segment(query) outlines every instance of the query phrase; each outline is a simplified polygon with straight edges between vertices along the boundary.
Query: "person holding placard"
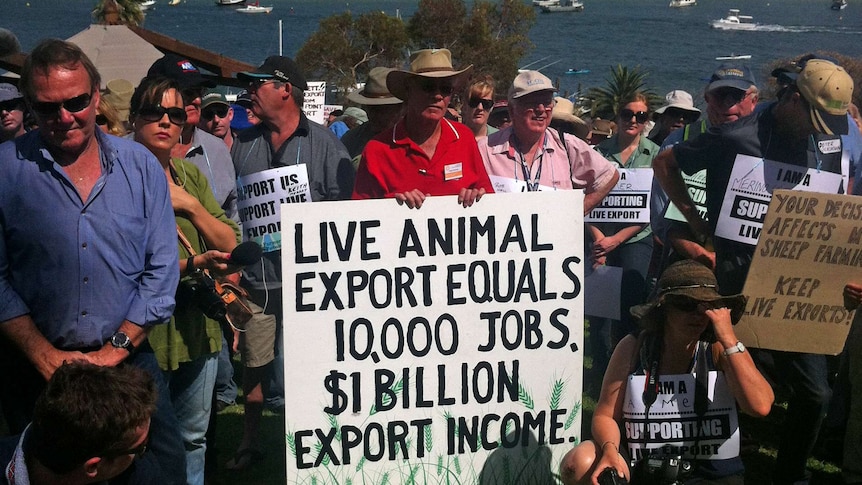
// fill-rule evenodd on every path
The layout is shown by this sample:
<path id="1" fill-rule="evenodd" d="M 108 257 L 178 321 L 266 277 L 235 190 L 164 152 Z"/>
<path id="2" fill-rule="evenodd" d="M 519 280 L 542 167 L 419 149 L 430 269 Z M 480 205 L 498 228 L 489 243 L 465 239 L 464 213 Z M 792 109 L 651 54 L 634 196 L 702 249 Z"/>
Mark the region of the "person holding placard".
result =
<path id="1" fill-rule="evenodd" d="M 654 483 L 643 478 L 661 465 L 677 474 L 675 483 L 703 480 L 715 485 L 743 484 L 744 467 L 739 454 L 739 434 L 737 407 L 747 414 L 759 417 L 769 414 L 774 398 L 773 391 L 734 332 L 734 326 L 745 310 L 745 297 L 739 294 L 723 296 L 719 293 L 715 277 L 709 269 L 695 261 L 685 260 L 670 265 L 659 281 L 656 296 L 649 302 L 631 309 L 643 329 L 639 334 L 626 336 L 614 350 L 592 421 L 593 440 L 583 442 L 568 453 L 560 465 L 564 484 L 598 484 L 600 475 L 613 473 L 634 483 Z"/>
<path id="2" fill-rule="evenodd" d="M 453 93 L 463 85 L 472 70 L 472 65 L 459 71 L 453 68 L 450 51 L 446 49 L 422 49 L 411 55 L 411 67 L 409 71 L 395 70 L 387 74 L 386 85 L 391 94 L 405 102 L 405 115 L 394 126 L 375 137 L 366 146 L 357 171 L 353 199 L 393 198 L 411 208 L 420 208 L 426 197 L 437 195 L 457 195 L 459 204 L 468 207 L 493 190 L 477 150 L 473 132 L 463 124 L 444 119 Z"/>
<path id="3" fill-rule="evenodd" d="M 634 305 L 642 303 L 647 295 L 646 276 L 652 252 L 653 243 L 651 227 L 647 223 L 608 222 L 587 224 L 587 229 L 593 241 L 591 255 L 594 265 L 607 265 L 621 267 L 623 271 L 620 292 L 620 320 L 611 322 L 609 352 L 627 334 L 635 330 L 636 326 L 628 311 Z M 596 150 L 621 169 L 648 169 L 659 150 L 658 146 L 645 136 L 645 124 L 650 116 L 648 99 L 641 93 L 636 93 L 619 103 L 617 119 L 619 130 L 615 135 L 599 144 Z M 600 319 L 591 319 L 591 329 L 598 333 L 601 326 Z M 594 320 L 597 325 L 592 329 Z"/>
<path id="4" fill-rule="evenodd" d="M 683 143 L 663 152 L 653 161 L 655 175 L 671 200 L 686 218 L 699 241 L 712 237 L 716 257 L 715 272 L 722 291 L 733 293 L 742 291 L 773 189 L 779 188 L 827 193 L 844 193 L 846 169 L 843 165 L 841 135 L 848 132 L 847 110 L 853 95 L 853 80 L 844 69 L 826 59 L 812 59 L 807 62 L 792 84 L 783 89 L 779 100 L 766 108 L 737 122 L 721 125 L 690 142 Z M 806 461 L 814 446 L 832 392 L 828 386 L 825 356 L 804 353 L 771 351 L 771 355 L 792 393 L 786 420 L 793 426 L 783 426 L 773 479 L 774 484 L 807 483 Z M 690 173 L 707 168 L 706 189 L 707 222 L 700 216 L 680 173 Z"/>

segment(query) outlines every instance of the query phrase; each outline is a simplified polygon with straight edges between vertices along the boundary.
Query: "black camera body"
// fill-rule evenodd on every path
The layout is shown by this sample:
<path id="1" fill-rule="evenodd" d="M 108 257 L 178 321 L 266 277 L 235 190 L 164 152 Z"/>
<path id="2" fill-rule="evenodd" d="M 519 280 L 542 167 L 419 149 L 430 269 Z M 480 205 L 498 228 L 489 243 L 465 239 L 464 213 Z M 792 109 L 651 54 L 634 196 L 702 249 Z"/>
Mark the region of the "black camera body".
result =
<path id="1" fill-rule="evenodd" d="M 225 321 L 227 312 L 226 306 L 218 293 L 214 279 L 205 272 L 196 272 L 189 278 L 182 281 L 178 288 L 178 300 L 186 301 L 194 305 L 204 313 L 208 317 L 214 320 L 221 322 Z"/>
<path id="2" fill-rule="evenodd" d="M 691 462 L 684 460 L 679 456 L 647 456 L 633 464 L 633 482 L 641 485 L 680 485 L 691 475 L 693 468 Z"/>
<path id="3" fill-rule="evenodd" d="M 618 475 L 615 469 L 611 468 L 606 468 L 597 478 L 599 485 L 626 485 L 629 483 L 623 478 Z"/>

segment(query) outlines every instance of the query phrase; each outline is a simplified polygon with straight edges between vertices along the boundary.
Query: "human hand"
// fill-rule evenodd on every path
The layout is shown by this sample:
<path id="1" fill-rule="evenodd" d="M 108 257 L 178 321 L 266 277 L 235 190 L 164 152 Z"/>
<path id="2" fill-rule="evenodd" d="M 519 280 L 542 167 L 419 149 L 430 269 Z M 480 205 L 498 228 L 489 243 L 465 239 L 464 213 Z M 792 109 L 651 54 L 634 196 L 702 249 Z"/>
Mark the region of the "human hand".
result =
<path id="1" fill-rule="evenodd" d="M 68 351 L 57 350 L 43 355 L 44 360 L 42 360 L 35 366 L 39 372 L 46 381 L 50 379 L 59 367 L 67 363 L 79 361 L 89 361 L 86 354 L 76 351 Z"/>
<path id="2" fill-rule="evenodd" d="M 590 478 L 593 485 L 598 485 L 598 478 L 606 469 L 611 468 L 615 470 L 618 476 L 628 481 L 629 479 L 629 469 L 627 464 L 617 449 L 614 443 L 606 443 L 599 452 L 601 455 L 596 464 L 593 473 Z"/>
<path id="3" fill-rule="evenodd" d="M 201 204 L 197 199 L 187 192 L 184 188 L 170 182 L 169 184 L 172 206 L 175 212 L 187 213 L 191 212 Z"/>
<path id="4" fill-rule="evenodd" d="M 410 208 L 420 209 L 425 199 L 431 195 L 427 194 L 418 189 L 414 189 L 409 191 L 401 193 L 394 193 L 394 197 L 398 202 L 400 206 L 406 204 Z"/>
<path id="5" fill-rule="evenodd" d="M 862 285 L 855 283 L 847 283 L 845 286 L 843 291 L 844 303 L 845 308 L 849 310 L 853 310 L 858 308 L 862 302 Z"/>
<path id="6" fill-rule="evenodd" d="M 605 236 L 607 237 L 600 238 L 594 241 L 593 245 L 593 249 L 594 257 L 605 257 L 619 246 L 619 241 L 615 237 L 611 236 Z"/>
<path id="7" fill-rule="evenodd" d="M 458 198 L 458 203 L 464 207 L 468 207 L 472 206 L 474 202 L 478 202 L 481 198 L 487 191 L 483 188 L 463 188 L 459 191 Z"/>
<path id="8" fill-rule="evenodd" d="M 215 275 L 224 275 L 234 273 L 241 270 L 243 266 L 239 266 L 230 263 L 230 253 L 226 253 L 218 250 L 210 250 L 195 257 L 195 267 L 208 270 Z"/>
<path id="9" fill-rule="evenodd" d="M 735 345 L 739 340 L 736 336 L 733 328 L 730 309 L 725 307 L 719 308 L 711 308 L 705 309 L 704 313 L 710 320 L 717 341 L 721 343 L 726 348 Z"/>

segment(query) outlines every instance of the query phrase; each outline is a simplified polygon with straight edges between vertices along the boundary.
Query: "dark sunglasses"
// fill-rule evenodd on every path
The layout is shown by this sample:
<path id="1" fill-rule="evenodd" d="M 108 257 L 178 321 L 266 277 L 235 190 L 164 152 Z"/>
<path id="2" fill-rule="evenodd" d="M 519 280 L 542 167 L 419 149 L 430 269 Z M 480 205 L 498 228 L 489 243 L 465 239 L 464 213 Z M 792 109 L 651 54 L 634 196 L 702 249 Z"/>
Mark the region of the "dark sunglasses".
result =
<path id="1" fill-rule="evenodd" d="M 682 312 L 690 313 L 695 311 L 706 302 L 683 296 L 675 296 L 673 297 L 668 297 L 667 302 L 668 305 Z"/>
<path id="2" fill-rule="evenodd" d="M 182 126 L 187 120 L 187 115 L 185 109 L 176 107 L 167 108 L 157 105 L 155 106 L 144 106 L 139 109 L 136 116 L 147 122 L 158 122 L 167 114 L 169 121 L 173 124 Z"/>
<path id="3" fill-rule="evenodd" d="M 34 112 L 42 116 L 50 116 L 58 114 L 61 107 L 70 113 L 77 113 L 87 108 L 91 104 L 92 96 L 89 92 L 66 100 L 61 102 L 49 102 L 31 101 L 31 107 Z"/>
<path id="4" fill-rule="evenodd" d="M 645 123 L 648 119 L 648 113 L 644 111 L 635 112 L 629 109 L 622 109 L 619 115 L 621 120 L 627 121 L 634 117 L 637 123 L 641 124 Z"/>
<path id="5" fill-rule="evenodd" d="M 102 114 L 98 114 L 96 117 L 96 124 L 99 125 L 106 125 L 108 124 L 108 120 L 106 116 Z"/>
<path id="6" fill-rule="evenodd" d="M 10 111 L 16 110 L 23 111 L 23 101 L 21 98 L 9 100 L 0 102 L 0 111 Z"/>
<path id="7" fill-rule="evenodd" d="M 136 447 L 131 449 L 118 451 L 110 451 L 105 454 L 105 458 L 115 458 L 130 455 L 135 455 L 135 458 L 141 458 L 145 454 L 148 449 L 148 440 Z"/>
<path id="8" fill-rule="evenodd" d="M 201 97 L 203 92 L 201 88 L 198 88 L 188 88 L 181 91 L 181 96 L 185 105 L 193 104 L 194 100 Z"/>
<path id="9" fill-rule="evenodd" d="M 204 120 L 209 121 L 213 120 L 217 115 L 219 118 L 223 118 L 227 117 L 230 107 L 221 103 L 209 106 L 201 111 L 201 116 Z"/>
<path id="10" fill-rule="evenodd" d="M 668 117 L 675 120 L 682 119 L 685 124 L 689 124 L 695 122 L 699 117 L 698 113 L 677 108 L 669 108 L 662 114 Z"/>
<path id="11" fill-rule="evenodd" d="M 471 108 L 475 108 L 481 104 L 481 105 L 484 110 L 489 111 L 493 106 L 493 101 L 491 100 L 479 98 L 471 97 L 468 101 L 468 106 Z"/>
<path id="12" fill-rule="evenodd" d="M 432 79 L 423 78 L 418 83 L 421 90 L 429 94 L 434 94 L 439 92 L 444 97 L 452 94 L 454 89 L 451 83 L 436 81 Z"/>
<path id="13" fill-rule="evenodd" d="M 749 94 L 748 92 L 733 88 L 729 88 L 727 89 L 720 89 L 710 92 L 709 94 L 722 104 L 736 105 L 745 99 Z"/>

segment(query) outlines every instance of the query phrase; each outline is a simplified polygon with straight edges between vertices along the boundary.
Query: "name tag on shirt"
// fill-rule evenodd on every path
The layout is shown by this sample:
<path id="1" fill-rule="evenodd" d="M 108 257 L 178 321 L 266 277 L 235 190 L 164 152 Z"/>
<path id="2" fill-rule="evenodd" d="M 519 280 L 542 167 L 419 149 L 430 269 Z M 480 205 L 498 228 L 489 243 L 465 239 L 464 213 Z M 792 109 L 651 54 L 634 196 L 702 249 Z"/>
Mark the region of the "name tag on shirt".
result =
<path id="1" fill-rule="evenodd" d="M 447 181 L 453 180 L 457 180 L 463 177 L 463 170 L 461 161 L 456 163 L 450 164 L 444 166 L 444 180 Z"/>

